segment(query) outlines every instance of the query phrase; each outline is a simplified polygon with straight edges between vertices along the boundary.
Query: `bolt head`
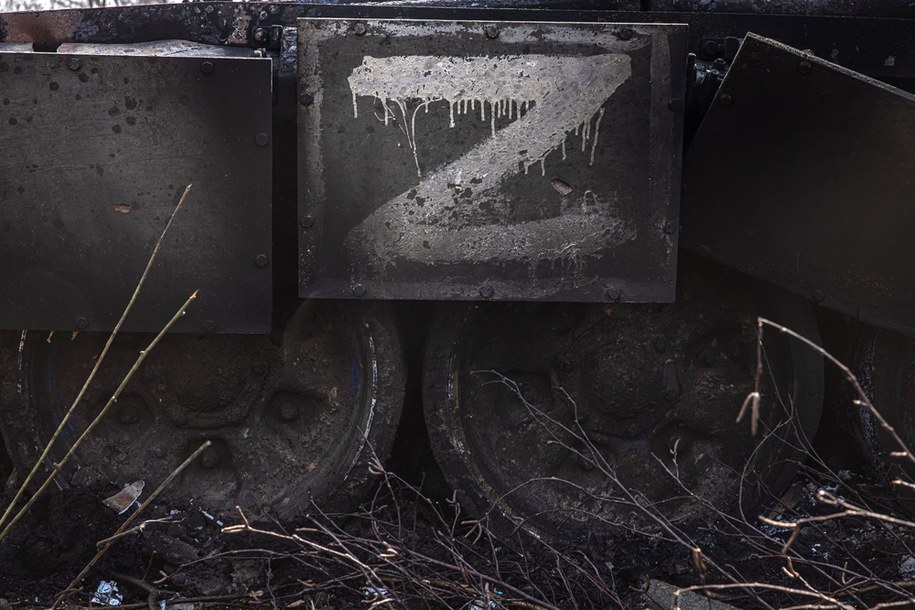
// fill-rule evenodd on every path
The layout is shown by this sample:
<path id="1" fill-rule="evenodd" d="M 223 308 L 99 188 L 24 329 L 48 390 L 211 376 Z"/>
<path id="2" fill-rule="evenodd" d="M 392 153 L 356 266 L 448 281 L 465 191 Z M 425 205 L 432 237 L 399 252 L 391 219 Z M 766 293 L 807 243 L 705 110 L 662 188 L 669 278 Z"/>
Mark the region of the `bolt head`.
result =
<path id="1" fill-rule="evenodd" d="M 482 298 L 488 299 L 494 297 L 494 288 L 489 285 L 484 285 L 479 289 L 479 293 Z"/>
<path id="2" fill-rule="evenodd" d="M 289 423 L 296 421 L 300 415 L 300 410 L 293 400 L 284 400 L 279 404 L 278 415 L 282 421 Z"/>
<path id="3" fill-rule="evenodd" d="M 299 103 L 304 106 L 311 106 L 314 102 L 314 96 L 310 93 L 306 92 L 302 92 L 299 96 Z"/>
<path id="4" fill-rule="evenodd" d="M 137 423 L 139 420 L 139 413 L 135 406 L 127 404 L 121 407 L 118 413 L 118 422 L 124 425 L 131 425 Z"/>
<path id="5" fill-rule="evenodd" d="M 672 98 L 668 103 L 669 109 L 673 111 L 677 111 L 683 108 L 683 101 L 678 98 Z"/>
<path id="6" fill-rule="evenodd" d="M 311 216 L 303 216 L 300 220 L 300 226 L 303 228 L 312 228 L 315 224 L 315 218 Z"/>
<path id="7" fill-rule="evenodd" d="M 809 74 L 812 70 L 812 63 L 806 60 L 801 60 L 798 64 L 797 68 L 799 73 L 804 75 Z"/>
<path id="8" fill-rule="evenodd" d="M 209 75 L 215 73 L 215 64 L 211 61 L 203 61 L 200 65 L 200 70 L 202 74 Z"/>
<path id="9" fill-rule="evenodd" d="M 632 29 L 628 28 L 623 28 L 616 34 L 619 39 L 624 41 L 632 39 L 634 33 Z"/>
<path id="10" fill-rule="evenodd" d="M 203 329 L 207 332 L 211 332 L 215 331 L 217 326 L 215 321 L 211 320 L 206 320 L 203 324 Z"/>
<path id="11" fill-rule="evenodd" d="M 269 259 L 266 254 L 260 254 L 255 257 L 254 261 L 257 267 L 263 268 L 268 265 Z"/>
<path id="12" fill-rule="evenodd" d="M 82 61 L 79 58 L 73 57 L 68 60 L 67 64 L 68 68 L 72 71 L 77 71 L 81 69 L 82 65 Z"/>
<path id="13" fill-rule="evenodd" d="M 622 293 L 620 289 L 611 287 L 611 288 L 606 289 L 605 294 L 606 298 L 612 301 L 618 301 L 622 298 Z"/>
<path id="14" fill-rule="evenodd" d="M 351 291 L 352 295 L 356 297 L 361 297 L 365 295 L 366 291 L 365 287 L 361 284 L 356 284 L 352 286 Z"/>
<path id="15" fill-rule="evenodd" d="M 353 31 L 355 34 L 360 36 L 365 34 L 367 32 L 367 28 L 365 24 L 358 21 L 353 27 Z"/>
<path id="16" fill-rule="evenodd" d="M 269 32 L 266 28 L 259 28 L 254 31 L 253 38 L 255 43 L 260 44 L 264 44 L 268 42 L 270 37 Z"/>
<path id="17" fill-rule="evenodd" d="M 201 457 L 201 463 L 204 468 L 209 469 L 217 468 L 220 464 L 221 460 L 218 450 L 215 447 L 211 447 L 205 451 Z"/>
<path id="18" fill-rule="evenodd" d="M 487 38 L 494 39 L 498 38 L 499 34 L 499 30 L 495 25 L 489 25 L 484 28 L 484 32 Z"/>
<path id="19" fill-rule="evenodd" d="M 76 328 L 80 330 L 86 329 L 89 324 L 88 318 L 80 316 L 76 319 L 75 324 Z"/>
<path id="20" fill-rule="evenodd" d="M 257 146 L 261 147 L 265 147 L 269 144 L 270 140 L 269 134 L 264 132 L 260 132 L 255 137 L 255 142 Z"/>
<path id="21" fill-rule="evenodd" d="M 718 100 L 719 105 L 723 107 L 730 107 L 733 103 L 733 99 L 731 95 L 726 93 L 722 93 L 724 94 L 719 95 Z"/>
<path id="22" fill-rule="evenodd" d="M 704 367 L 710 368 L 715 366 L 718 362 L 719 357 L 715 350 L 709 348 L 705 348 L 699 352 L 699 358 L 700 364 Z"/>

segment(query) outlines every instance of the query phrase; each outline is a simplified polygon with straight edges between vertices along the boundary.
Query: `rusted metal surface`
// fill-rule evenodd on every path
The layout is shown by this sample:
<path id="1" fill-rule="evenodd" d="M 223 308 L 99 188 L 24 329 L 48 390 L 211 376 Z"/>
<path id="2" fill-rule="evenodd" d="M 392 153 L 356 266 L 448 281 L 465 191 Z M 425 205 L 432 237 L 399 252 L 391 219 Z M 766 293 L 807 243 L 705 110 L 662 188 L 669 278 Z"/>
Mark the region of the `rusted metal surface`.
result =
<path id="1" fill-rule="evenodd" d="M 201 290 L 199 300 L 177 327 L 188 332 L 264 332 L 270 329 L 271 303 L 271 63 L 266 59 L 123 57 L 86 54 L 0 53 L 0 197 L 0 256 L 4 289 L 0 301 L 0 322 L 4 327 L 74 330 L 111 329 L 127 302 L 154 244 L 186 183 L 195 185 L 186 209 L 180 214 L 124 330 L 158 331 L 193 290 Z"/>
<path id="2" fill-rule="evenodd" d="M 71 42 L 60 44 L 56 53 L 69 54 L 111 55 L 145 57 L 211 57 L 215 56 L 236 57 L 254 57 L 253 52 L 250 48 L 208 45 L 184 40 L 162 40 L 158 41 L 115 44 L 117 43 L 87 43 Z"/>
<path id="3" fill-rule="evenodd" d="M 408 12 L 426 11 L 481 12 L 477 9 L 442 3 L 416 4 L 412 6 L 385 5 L 380 3 L 357 5 L 350 3 L 323 4 L 283 3 L 196 2 L 191 4 L 12 13 L 0 14 L 0 40 L 12 42 L 38 42 L 45 45 L 58 44 L 68 41 L 93 42 L 138 41 L 171 38 L 186 38 L 209 44 L 248 45 L 257 28 L 281 24 L 292 25 L 297 18 L 323 15 L 325 9 L 340 9 L 357 14 L 365 10 L 379 12 L 384 16 L 394 16 Z M 592 9 L 638 11 L 638 2 L 634 0 L 604 0 L 599 2 L 550 0 L 520 3 L 516 0 L 489 1 L 483 10 L 535 12 L 539 10 L 560 7 L 582 10 Z"/>
<path id="4" fill-rule="evenodd" d="M 545 2 L 533 3 L 487 2 L 485 7 L 457 7 L 450 3 L 392 3 L 336 4 L 199 2 L 163 5 L 0 14 L 0 41 L 34 42 L 46 48 L 66 42 L 119 43 L 176 38 L 208 44 L 258 46 L 260 37 L 270 38 L 270 28 L 294 25 L 301 17 L 445 19 L 453 20 L 602 21 L 657 23 L 687 23 L 690 28 L 690 51 L 703 57 L 703 45 L 709 38 L 740 37 L 751 31 L 818 54 L 850 68 L 875 76 L 910 76 L 915 74 L 915 50 L 910 43 L 914 20 L 900 17 L 904 2 L 885 0 L 886 11 L 878 8 L 879 2 L 860 3 L 824 2 L 755 2 L 751 7 L 742 2 L 685 2 L 658 0 L 649 4 L 652 11 L 640 10 L 641 2 L 601 2 L 598 7 L 588 2 Z"/>
<path id="5" fill-rule="evenodd" d="M 915 305 L 915 263 L 910 255 L 911 227 L 915 225 L 915 208 L 911 206 L 915 180 L 915 96 L 757 35 L 746 39 L 688 151 L 684 171 L 683 244 L 724 263 L 790 289 L 851 316 L 909 333 L 915 332 L 912 312 Z"/>
<path id="6" fill-rule="evenodd" d="M 300 294 L 307 297 L 429 299 L 539 299 L 587 301 L 669 301 L 674 295 L 679 163 L 686 55 L 685 27 L 620 24 L 550 24 L 309 20 L 300 22 L 299 54 L 300 206 Z"/>
<path id="7" fill-rule="evenodd" d="M 32 52 L 33 48 L 31 43 L 0 43 L 0 53 L 23 53 Z"/>

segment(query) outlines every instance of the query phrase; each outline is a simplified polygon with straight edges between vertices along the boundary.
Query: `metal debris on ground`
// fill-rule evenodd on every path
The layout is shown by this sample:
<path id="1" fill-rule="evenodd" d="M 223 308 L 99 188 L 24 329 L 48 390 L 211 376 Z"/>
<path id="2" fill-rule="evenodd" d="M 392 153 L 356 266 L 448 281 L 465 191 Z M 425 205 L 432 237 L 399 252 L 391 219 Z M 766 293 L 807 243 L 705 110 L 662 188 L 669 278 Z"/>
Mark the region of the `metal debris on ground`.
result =
<path id="1" fill-rule="evenodd" d="M 899 567 L 899 571 L 902 576 L 909 578 L 915 576 L 915 557 L 908 555 L 900 562 Z"/>
<path id="2" fill-rule="evenodd" d="M 121 604 L 123 600 L 123 595 L 119 592 L 116 581 L 110 581 L 102 580 L 99 584 L 91 600 L 91 604 L 97 604 L 109 606 L 117 606 Z"/>
<path id="3" fill-rule="evenodd" d="M 119 514 L 126 512 L 137 500 L 142 493 L 146 483 L 141 479 L 125 486 L 121 491 L 105 499 L 103 502 L 105 506 L 113 510 Z"/>
<path id="4" fill-rule="evenodd" d="M 218 519 L 208 512 L 202 508 L 198 508 L 201 514 L 209 520 L 213 522 L 220 527 L 224 527 L 224 522 Z"/>
<path id="5" fill-rule="evenodd" d="M 387 597 L 389 593 L 388 589 L 381 587 L 364 587 L 362 591 L 363 595 L 368 599 L 372 599 L 379 600 L 383 599 Z"/>

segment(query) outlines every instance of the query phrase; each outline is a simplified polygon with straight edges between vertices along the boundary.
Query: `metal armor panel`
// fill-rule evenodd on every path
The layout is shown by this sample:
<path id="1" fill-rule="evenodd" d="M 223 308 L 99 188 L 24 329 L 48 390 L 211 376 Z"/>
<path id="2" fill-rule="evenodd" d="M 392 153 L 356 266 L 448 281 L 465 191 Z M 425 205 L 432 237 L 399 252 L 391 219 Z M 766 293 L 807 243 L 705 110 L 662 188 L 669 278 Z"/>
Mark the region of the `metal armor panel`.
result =
<path id="1" fill-rule="evenodd" d="M 310 20 L 299 20 L 300 295 L 308 297 L 360 297 L 392 299 L 544 299 L 564 301 L 671 301 L 674 297 L 682 114 L 686 56 L 686 27 L 669 25 Z"/>
<path id="2" fill-rule="evenodd" d="M 910 251 L 915 214 L 915 96 L 768 39 L 748 35 L 688 151 L 684 169 L 683 244 L 714 259 L 800 293 L 856 318 L 910 333 L 915 332 L 915 260 Z"/>
<path id="3" fill-rule="evenodd" d="M 44 53 L 0 53 L 0 261 L 0 319 L 6 328 L 103 330 L 112 328 L 125 307 L 155 243 L 186 184 L 193 183 L 193 192 L 175 222 L 125 328 L 132 331 L 158 331 L 193 290 L 200 289 L 200 297 L 176 328 L 187 332 L 269 332 L 271 311 L 271 61 L 251 58 L 154 57 Z"/>

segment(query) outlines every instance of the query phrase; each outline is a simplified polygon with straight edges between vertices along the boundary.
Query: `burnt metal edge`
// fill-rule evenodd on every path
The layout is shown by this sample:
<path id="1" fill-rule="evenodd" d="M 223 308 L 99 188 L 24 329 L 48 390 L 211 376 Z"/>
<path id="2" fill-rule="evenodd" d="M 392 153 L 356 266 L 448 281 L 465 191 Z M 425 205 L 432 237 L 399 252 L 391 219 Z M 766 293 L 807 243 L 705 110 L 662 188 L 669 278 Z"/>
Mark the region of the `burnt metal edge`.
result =
<path id="1" fill-rule="evenodd" d="M 915 30 L 915 12 L 889 11 L 879 15 L 867 14 L 853 17 L 817 14 L 770 14 L 758 12 L 700 12 L 692 0 L 675 0 L 653 5 L 656 10 L 590 10 L 593 5 L 585 3 L 585 10 L 551 3 L 535 8 L 529 5 L 516 8 L 435 6 L 399 6 L 393 3 L 328 5 L 289 3 L 248 3 L 210 2 L 0 14 L 0 42 L 33 42 L 42 47 L 53 47 L 64 42 L 137 42 L 175 38 L 210 44 L 257 46 L 254 35 L 258 29 L 294 25 L 298 18 L 318 17 L 375 19 L 380 18 L 469 20 L 584 21 L 592 22 L 683 23 L 690 26 L 689 51 L 699 54 L 703 39 L 719 37 L 741 37 L 750 32 L 774 38 L 797 48 L 810 49 L 818 56 L 827 57 L 837 54 L 843 66 L 877 77 L 915 77 L 915 47 L 911 43 L 911 32 Z M 886 65 L 886 57 L 895 57 L 893 65 Z"/>

